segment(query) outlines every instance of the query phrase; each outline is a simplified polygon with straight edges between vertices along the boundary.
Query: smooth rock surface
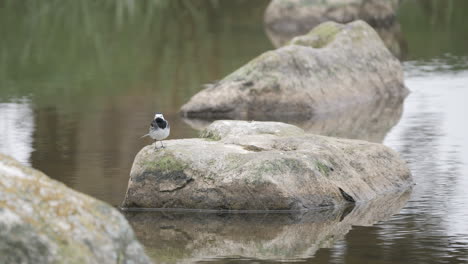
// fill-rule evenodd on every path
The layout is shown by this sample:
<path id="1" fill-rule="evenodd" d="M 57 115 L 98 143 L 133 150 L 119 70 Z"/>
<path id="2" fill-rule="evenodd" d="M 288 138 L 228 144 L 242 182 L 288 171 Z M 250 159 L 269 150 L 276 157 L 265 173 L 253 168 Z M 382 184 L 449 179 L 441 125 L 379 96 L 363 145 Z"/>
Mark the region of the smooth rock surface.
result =
<path id="1" fill-rule="evenodd" d="M 349 23 L 356 20 L 363 20 L 370 24 L 379 34 L 387 47 L 396 57 L 400 58 L 404 55 L 406 48 L 406 43 L 403 38 L 400 26 L 396 18 L 396 15 L 400 0 L 272 0 L 266 10 L 264 16 L 264 21 L 266 32 L 275 47 L 280 47 L 286 44 L 294 37 L 306 34 L 312 29 L 318 25 L 325 22 L 330 21 L 341 23 Z"/>
<path id="2" fill-rule="evenodd" d="M 151 263 L 140 243 L 136 240 L 132 229 L 124 217 L 114 208 L 100 201 L 70 189 L 64 185 L 51 179 L 39 171 L 24 166 L 9 157 L 0 154 L 0 263 L 29 263 L 33 264 L 54 263 Z"/>
<path id="3" fill-rule="evenodd" d="M 195 263 L 199 261 L 206 261 L 235 256 L 242 258 L 244 262 L 261 260 L 270 261 L 301 261 L 314 255 L 318 249 L 330 247 L 340 240 L 355 226 L 370 226 L 379 221 L 386 221 L 394 214 L 399 212 L 410 196 L 410 190 L 405 192 L 384 196 L 366 203 L 360 203 L 355 206 L 322 209 L 304 212 L 272 213 L 220 213 L 175 211 L 171 212 L 124 212 L 127 218 L 146 249 L 150 257 L 157 263 Z"/>
<path id="4" fill-rule="evenodd" d="M 369 25 L 362 21 L 356 21 L 345 25 L 329 22 L 321 24 L 306 35 L 294 38 L 289 45 L 263 54 L 256 58 L 222 80 L 201 91 L 192 97 L 181 109 L 182 116 L 192 118 L 262 119 L 293 118 L 310 119 L 315 116 L 383 98 L 406 96 L 407 90 L 403 82 L 403 73 L 401 64 L 386 48 L 377 34 Z"/>
<path id="5" fill-rule="evenodd" d="M 180 208 L 230 210 L 298 210 L 329 206 L 343 205 L 352 201 L 365 201 L 381 196 L 382 194 L 406 188 L 412 184 L 411 174 L 404 161 L 399 158 L 398 154 L 383 145 L 354 140 L 339 139 L 307 134 L 301 129 L 292 125 L 274 122 L 220 121 L 215 122 L 202 132 L 202 138 L 165 141 L 166 148 L 156 150 L 154 144 L 143 148 L 136 156 L 131 172 L 127 192 L 122 208 Z"/>

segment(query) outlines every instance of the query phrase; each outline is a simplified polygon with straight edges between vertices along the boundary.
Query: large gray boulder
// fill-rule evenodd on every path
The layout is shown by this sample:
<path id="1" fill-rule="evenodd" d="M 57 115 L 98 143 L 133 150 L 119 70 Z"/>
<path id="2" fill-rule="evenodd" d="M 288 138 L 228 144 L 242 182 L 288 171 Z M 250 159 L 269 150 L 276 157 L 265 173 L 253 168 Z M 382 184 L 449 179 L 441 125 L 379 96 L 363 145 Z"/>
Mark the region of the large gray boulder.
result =
<path id="1" fill-rule="evenodd" d="M 114 208 L 98 200 L 72 190 L 62 184 L 51 179 L 39 171 L 24 166 L 9 157 L 0 154 L 0 263 L 29 263 L 33 264 L 54 263 L 151 263 L 141 245 L 135 238 L 133 231 L 124 217 Z"/>
<path id="2" fill-rule="evenodd" d="M 166 149 L 155 149 L 154 145 L 143 148 L 136 156 L 131 172 L 127 192 L 122 207 L 127 208 L 176 208 L 246 210 L 298 210 L 341 205 L 351 202 L 369 200 L 380 196 L 385 193 L 404 189 L 412 184 L 412 178 L 407 166 L 394 151 L 382 145 L 362 141 L 339 139 L 307 134 L 301 129 L 292 125 L 275 122 L 215 121 L 202 134 L 202 138 L 165 141 Z"/>
<path id="3" fill-rule="evenodd" d="M 182 211 L 168 212 L 147 211 L 143 212 L 124 212 L 127 218 L 147 250 L 149 256 L 154 259 L 155 263 L 195 263 L 199 261 L 219 260 L 233 256 L 254 262 L 283 260 L 287 262 L 302 261 L 313 256 L 321 248 L 332 247 L 335 242 L 343 239 L 346 234 L 355 226 L 370 226 L 379 221 L 385 221 L 392 215 L 399 212 L 410 196 L 410 191 L 384 196 L 366 203 L 360 203 L 355 206 L 329 208 L 304 212 L 260 213 L 234 213 L 186 212 Z"/>
<path id="4" fill-rule="evenodd" d="M 402 57 L 406 45 L 403 39 L 399 23 L 396 18 L 396 15 L 400 0 L 272 0 L 266 10 L 264 16 L 264 21 L 266 32 L 275 47 L 280 47 L 286 44 L 294 37 L 306 34 L 312 29 L 318 25 L 325 22 L 330 21 L 341 23 L 349 23 L 356 20 L 363 20 L 370 24 L 379 34 L 389 50 L 397 57 Z"/>
<path id="5" fill-rule="evenodd" d="M 403 73 L 401 64 L 386 48 L 377 34 L 369 25 L 362 21 L 357 21 L 345 25 L 329 22 L 320 25 L 306 35 L 294 38 L 289 45 L 263 54 L 256 58 L 222 80 L 201 91 L 192 97 L 180 110 L 184 117 L 243 119 L 274 119 L 283 118 L 308 119 L 341 109 L 383 98 L 406 96 L 407 92 L 403 82 Z"/>

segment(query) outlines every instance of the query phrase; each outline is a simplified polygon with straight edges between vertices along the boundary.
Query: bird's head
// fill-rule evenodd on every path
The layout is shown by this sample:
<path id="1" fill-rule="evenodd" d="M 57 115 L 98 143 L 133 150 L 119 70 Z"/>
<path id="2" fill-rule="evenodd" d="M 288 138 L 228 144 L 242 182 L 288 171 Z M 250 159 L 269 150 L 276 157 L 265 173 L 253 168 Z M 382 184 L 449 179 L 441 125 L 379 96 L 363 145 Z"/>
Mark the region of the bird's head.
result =
<path id="1" fill-rule="evenodd" d="M 158 111 L 155 115 L 154 119 L 161 118 L 163 120 L 165 120 L 163 114 L 159 112 Z"/>

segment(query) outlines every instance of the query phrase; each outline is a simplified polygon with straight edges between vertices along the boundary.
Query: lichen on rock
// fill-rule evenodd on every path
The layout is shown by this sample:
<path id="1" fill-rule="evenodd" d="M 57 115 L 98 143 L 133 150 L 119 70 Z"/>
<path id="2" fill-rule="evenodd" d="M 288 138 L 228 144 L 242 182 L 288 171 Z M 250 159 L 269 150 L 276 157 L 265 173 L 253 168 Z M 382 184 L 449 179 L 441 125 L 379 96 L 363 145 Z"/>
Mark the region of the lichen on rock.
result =
<path id="1" fill-rule="evenodd" d="M 322 48 L 326 46 L 333 41 L 338 33 L 343 29 L 343 25 L 333 22 L 327 22 L 320 25 L 315 28 L 309 33 L 303 36 L 298 36 L 300 37 L 293 38 L 290 44 L 295 45 L 299 45 L 306 46 L 314 48 Z"/>

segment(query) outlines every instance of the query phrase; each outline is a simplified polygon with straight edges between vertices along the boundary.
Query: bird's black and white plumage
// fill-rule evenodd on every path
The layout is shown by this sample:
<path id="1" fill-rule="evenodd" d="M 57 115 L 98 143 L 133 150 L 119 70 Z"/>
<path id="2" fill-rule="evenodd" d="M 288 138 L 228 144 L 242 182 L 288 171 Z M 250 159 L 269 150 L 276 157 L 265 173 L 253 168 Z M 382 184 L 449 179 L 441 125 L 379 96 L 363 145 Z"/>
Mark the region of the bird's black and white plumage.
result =
<path id="1" fill-rule="evenodd" d="M 164 148 L 164 146 L 162 142 L 162 140 L 168 137 L 170 133 L 170 126 L 168 121 L 164 119 L 164 117 L 162 113 L 156 113 L 154 118 L 150 125 L 149 132 L 146 136 L 149 136 L 157 142 L 157 141 L 161 141 L 161 147 Z"/>

